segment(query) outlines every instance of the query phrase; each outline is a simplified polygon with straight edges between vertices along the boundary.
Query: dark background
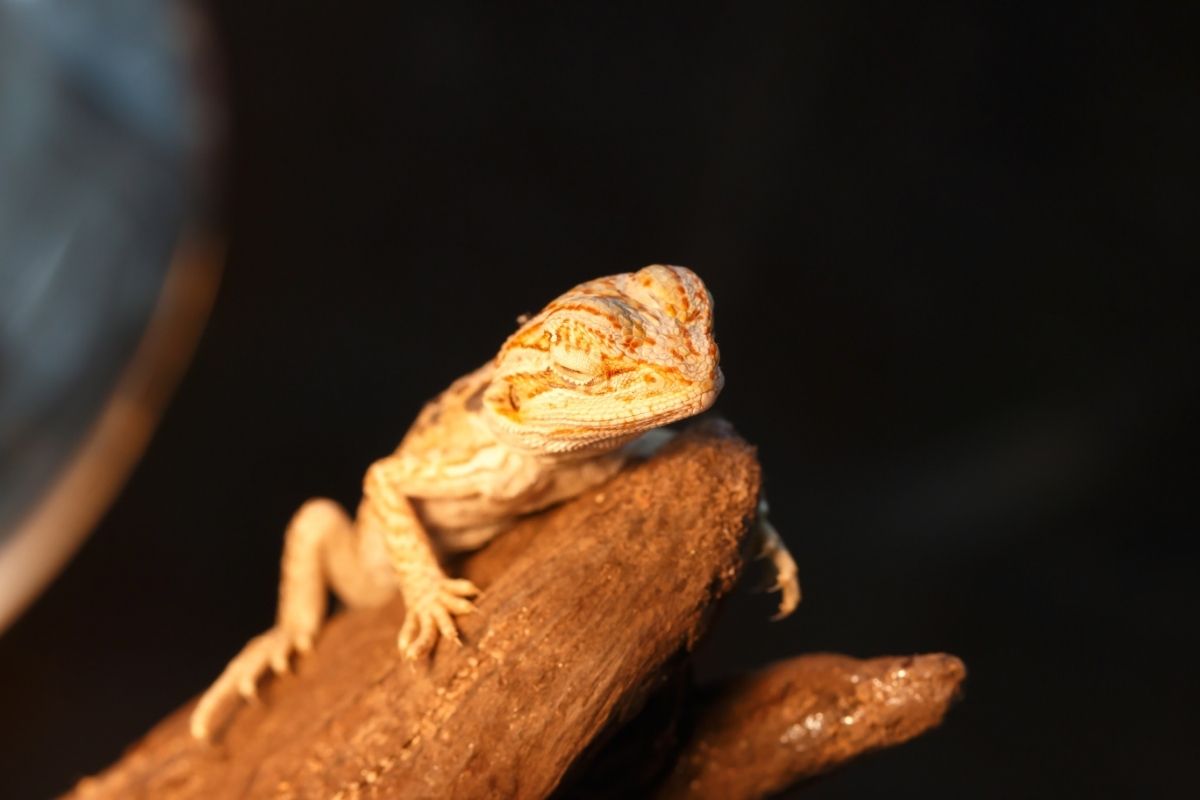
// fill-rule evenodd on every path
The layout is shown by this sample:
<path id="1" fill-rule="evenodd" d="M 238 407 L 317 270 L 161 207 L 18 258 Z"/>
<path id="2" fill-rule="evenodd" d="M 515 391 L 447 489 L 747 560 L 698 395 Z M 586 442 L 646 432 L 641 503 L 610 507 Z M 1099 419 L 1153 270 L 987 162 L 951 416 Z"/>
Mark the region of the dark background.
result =
<path id="1" fill-rule="evenodd" d="M 806 601 L 789 621 L 767 623 L 770 599 L 746 594 L 733 602 L 703 654 L 707 676 L 804 651 L 835 650 L 860 655 L 945 650 L 963 657 L 970 671 L 966 696 L 939 731 L 819 781 L 803 797 L 1180 796 L 1197 753 L 1194 665 L 1182 652 L 1197 641 L 1189 422 L 1197 391 L 1191 296 L 1182 278 L 1196 263 L 1199 47 L 1181 3 L 1161 13 L 1133 4 L 816 4 L 567 8 L 559 3 L 427 8 L 221 1 L 212 6 L 228 79 L 233 141 L 224 213 L 231 243 L 224 283 L 193 365 L 129 486 L 65 573 L 0 644 L 0 796 L 45 797 L 104 765 L 162 715 L 205 686 L 248 637 L 271 624 L 282 529 L 293 508 L 314 493 L 354 502 L 364 466 L 393 447 L 425 398 L 492 355 L 518 316 L 582 280 L 659 261 L 694 266 L 713 292 L 727 387 L 716 408 L 761 448 L 776 523 L 799 560 Z"/>

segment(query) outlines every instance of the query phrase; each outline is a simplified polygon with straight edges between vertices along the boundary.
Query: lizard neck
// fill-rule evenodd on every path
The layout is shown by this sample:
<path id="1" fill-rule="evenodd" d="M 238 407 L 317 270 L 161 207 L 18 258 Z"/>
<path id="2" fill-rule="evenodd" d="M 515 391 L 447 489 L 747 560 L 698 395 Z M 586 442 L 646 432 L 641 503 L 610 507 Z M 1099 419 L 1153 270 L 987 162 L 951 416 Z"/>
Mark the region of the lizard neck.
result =
<path id="1" fill-rule="evenodd" d="M 639 431 L 593 443 L 576 449 L 558 452 L 542 451 L 525 451 L 525 454 L 531 456 L 541 462 L 549 465 L 573 462 L 595 458 L 609 454 L 619 450 L 642 436 L 643 432 Z"/>

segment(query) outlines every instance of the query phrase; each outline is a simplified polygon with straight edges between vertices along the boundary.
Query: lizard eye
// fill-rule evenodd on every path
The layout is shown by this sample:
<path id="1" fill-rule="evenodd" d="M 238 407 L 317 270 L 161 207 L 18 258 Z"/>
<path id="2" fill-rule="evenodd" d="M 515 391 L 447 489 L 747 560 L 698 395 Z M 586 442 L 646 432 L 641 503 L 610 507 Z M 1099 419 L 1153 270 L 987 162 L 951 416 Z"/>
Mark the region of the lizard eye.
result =
<path id="1" fill-rule="evenodd" d="M 552 358 L 551 369 L 560 378 L 572 384 L 582 386 L 590 384 L 595 380 L 598 366 L 586 351 L 567 347 L 556 347 L 551 351 Z"/>
<path id="2" fill-rule="evenodd" d="M 578 385 L 586 385 L 594 381 L 595 377 L 593 374 L 579 370 L 555 360 L 552 364 L 552 369 L 557 376 L 568 382 Z"/>

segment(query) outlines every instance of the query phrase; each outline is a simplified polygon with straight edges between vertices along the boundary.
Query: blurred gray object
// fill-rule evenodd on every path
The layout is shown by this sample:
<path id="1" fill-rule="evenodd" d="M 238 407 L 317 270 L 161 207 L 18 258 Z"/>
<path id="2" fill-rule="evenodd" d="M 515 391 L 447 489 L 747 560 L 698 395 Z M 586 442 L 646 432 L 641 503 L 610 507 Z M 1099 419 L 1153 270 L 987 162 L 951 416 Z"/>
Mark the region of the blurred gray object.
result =
<path id="1" fill-rule="evenodd" d="M 112 496 L 135 457 L 99 466 L 108 496 L 86 500 L 99 506 L 90 514 L 76 514 L 29 533 L 27 524 L 95 431 L 157 314 L 196 194 L 189 178 L 204 137 L 194 79 L 195 20 L 177 4 L 160 0 L 0 0 L 0 631 L 62 564 Z M 42 540 L 35 549 L 19 543 L 35 535 Z"/>

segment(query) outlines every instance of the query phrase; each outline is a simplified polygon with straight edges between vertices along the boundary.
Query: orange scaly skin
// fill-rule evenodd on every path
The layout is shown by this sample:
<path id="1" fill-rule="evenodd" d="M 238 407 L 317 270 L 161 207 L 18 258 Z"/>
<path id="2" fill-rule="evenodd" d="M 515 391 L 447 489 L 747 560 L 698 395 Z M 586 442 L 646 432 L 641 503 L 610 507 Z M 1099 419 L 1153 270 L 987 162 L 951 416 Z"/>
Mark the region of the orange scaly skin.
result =
<path id="1" fill-rule="evenodd" d="M 559 297 L 510 336 L 492 361 L 460 379 L 425 407 L 394 453 L 372 464 L 365 476 L 363 498 L 354 520 L 333 500 L 311 499 L 295 514 L 286 532 L 277 624 L 248 643 L 202 698 L 190 719 L 193 735 L 204 740 L 239 697 L 253 698 L 259 678 L 268 671 L 286 672 L 292 655 L 312 648 L 325 613 L 328 588 L 350 606 L 378 605 L 400 590 L 405 600 L 406 617 L 398 638 L 399 649 L 410 660 L 428 654 L 440 637 L 458 643 L 455 615 L 472 613 L 476 586 L 445 575 L 434 552 L 478 548 L 521 516 L 569 498 L 611 477 L 621 466 L 635 440 L 661 426 L 705 411 L 724 385 L 712 329 L 712 300 L 698 276 L 684 267 L 653 265 L 641 270 L 585 282 Z M 800 598 L 793 561 L 762 514 L 757 532 L 762 554 L 774 563 L 782 596 L 781 614 L 790 613 Z"/>

